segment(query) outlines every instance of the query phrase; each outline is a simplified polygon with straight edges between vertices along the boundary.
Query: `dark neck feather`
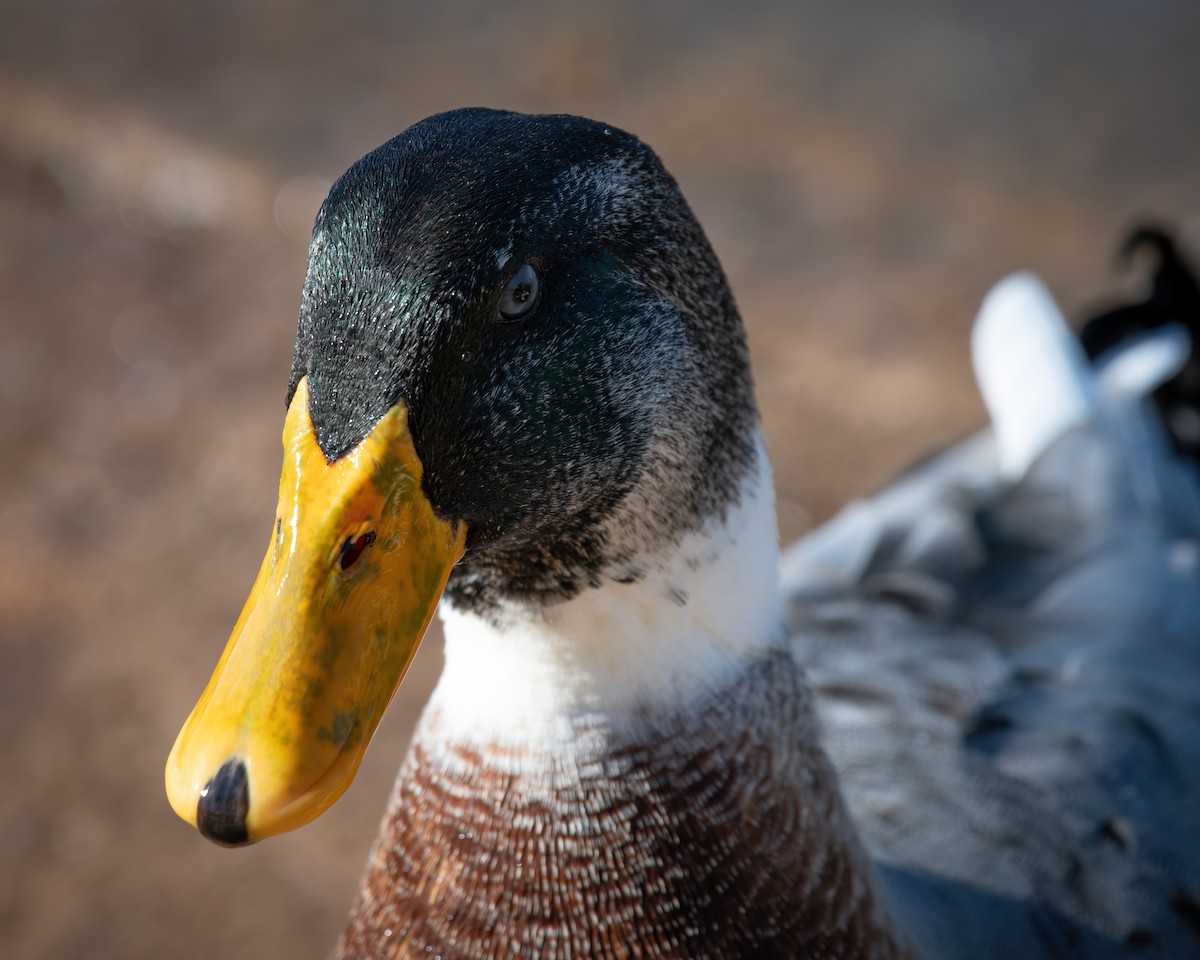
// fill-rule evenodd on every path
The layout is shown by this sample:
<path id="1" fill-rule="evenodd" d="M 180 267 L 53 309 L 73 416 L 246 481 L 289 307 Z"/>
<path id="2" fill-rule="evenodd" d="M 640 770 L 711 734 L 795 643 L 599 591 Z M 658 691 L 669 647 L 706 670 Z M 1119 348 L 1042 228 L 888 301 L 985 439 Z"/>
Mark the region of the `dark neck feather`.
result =
<path id="1" fill-rule="evenodd" d="M 623 736 L 581 721 L 569 748 L 539 756 L 451 746 L 437 739 L 437 714 L 428 714 L 401 774 L 337 957 L 548 958 L 582 957 L 713 958 L 899 957 L 905 954 L 880 905 L 871 872 L 849 822 L 828 760 L 818 744 L 809 695 L 793 659 L 778 651 L 754 664 L 734 683 L 683 714 L 639 720 L 639 735 Z"/>

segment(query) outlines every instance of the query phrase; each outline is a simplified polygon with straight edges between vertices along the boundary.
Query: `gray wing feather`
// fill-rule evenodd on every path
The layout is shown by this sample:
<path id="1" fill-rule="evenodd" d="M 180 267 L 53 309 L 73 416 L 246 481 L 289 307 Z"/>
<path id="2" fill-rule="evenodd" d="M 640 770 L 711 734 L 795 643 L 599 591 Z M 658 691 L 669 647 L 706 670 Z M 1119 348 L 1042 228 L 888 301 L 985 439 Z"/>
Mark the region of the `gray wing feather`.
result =
<path id="1" fill-rule="evenodd" d="M 1019 481 L 1003 479 L 990 437 L 983 433 L 933 459 L 872 500 L 853 506 L 786 554 L 783 575 L 795 648 L 816 690 L 828 749 L 839 770 L 847 800 L 898 912 L 927 956 L 1200 956 L 1200 485 L 1192 465 L 1173 456 L 1147 403 L 1112 405 L 1054 440 Z"/>

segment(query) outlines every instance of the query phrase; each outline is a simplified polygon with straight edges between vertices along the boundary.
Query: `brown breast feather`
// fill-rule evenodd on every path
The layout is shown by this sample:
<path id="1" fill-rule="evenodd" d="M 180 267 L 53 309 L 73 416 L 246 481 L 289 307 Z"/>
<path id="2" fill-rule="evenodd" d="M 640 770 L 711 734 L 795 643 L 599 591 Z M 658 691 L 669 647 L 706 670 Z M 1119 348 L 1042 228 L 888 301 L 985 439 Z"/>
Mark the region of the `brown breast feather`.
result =
<path id="1" fill-rule="evenodd" d="M 867 864 L 848 820 L 830 764 L 819 746 L 808 695 L 800 671 L 786 654 L 777 653 L 751 666 L 737 682 L 670 717 L 645 717 L 622 737 L 582 720 L 573 743 L 594 745 L 541 757 L 501 754 L 498 747 L 453 748 L 437 738 L 437 713 L 428 713 L 397 783 L 346 931 L 336 952 L 338 958 L 568 958 L 900 957 L 905 955 L 879 903 Z"/>

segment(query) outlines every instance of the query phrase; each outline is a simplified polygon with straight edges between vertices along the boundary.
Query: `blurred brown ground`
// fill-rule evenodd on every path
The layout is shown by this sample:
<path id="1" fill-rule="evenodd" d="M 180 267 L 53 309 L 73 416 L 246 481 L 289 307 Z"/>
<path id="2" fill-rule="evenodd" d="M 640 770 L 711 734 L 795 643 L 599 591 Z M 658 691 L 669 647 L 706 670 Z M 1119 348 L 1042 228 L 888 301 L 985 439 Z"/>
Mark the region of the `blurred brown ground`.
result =
<path id="1" fill-rule="evenodd" d="M 260 561 L 275 500 L 284 391 L 310 221 L 327 183 L 359 155 L 430 112 L 471 104 L 594 115 L 642 135 L 676 174 L 725 263 L 749 329 L 763 411 L 776 462 L 782 534 L 789 541 L 921 455 L 983 423 L 968 367 L 968 323 L 987 285 L 1015 267 L 1036 268 L 1071 310 L 1118 288 L 1110 251 L 1133 217 L 1154 212 L 1200 241 L 1200 4 L 1185 2 L 1047 4 L 1025 0 L 964 12 L 961 4 L 767 3 L 460 4 L 440 13 L 410 2 L 2 2 L 0 9 L 0 949 L 2 957 L 323 957 L 336 938 L 410 727 L 438 668 L 439 640 L 431 638 L 346 799 L 309 829 L 244 851 L 217 850 L 176 820 L 162 796 L 162 761 L 216 659 Z"/>

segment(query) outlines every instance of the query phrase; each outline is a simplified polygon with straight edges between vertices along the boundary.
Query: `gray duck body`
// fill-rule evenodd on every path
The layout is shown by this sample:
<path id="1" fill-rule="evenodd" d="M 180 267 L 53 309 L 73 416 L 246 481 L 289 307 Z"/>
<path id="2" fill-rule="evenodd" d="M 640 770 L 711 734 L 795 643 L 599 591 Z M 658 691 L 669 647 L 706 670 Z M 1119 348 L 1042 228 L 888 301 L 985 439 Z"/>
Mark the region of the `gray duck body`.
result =
<path id="1" fill-rule="evenodd" d="M 940 456 L 876 499 L 853 507 L 783 561 L 789 630 L 816 694 L 826 744 L 853 817 L 896 912 L 925 957 L 1187 957 L 1200 955 L 1200 506 L 1194 466 L 1172 454 L 1147 400 L 1066 432 L 1014 483 L 999 479 L 991 437 L 980 436 Z"/>

